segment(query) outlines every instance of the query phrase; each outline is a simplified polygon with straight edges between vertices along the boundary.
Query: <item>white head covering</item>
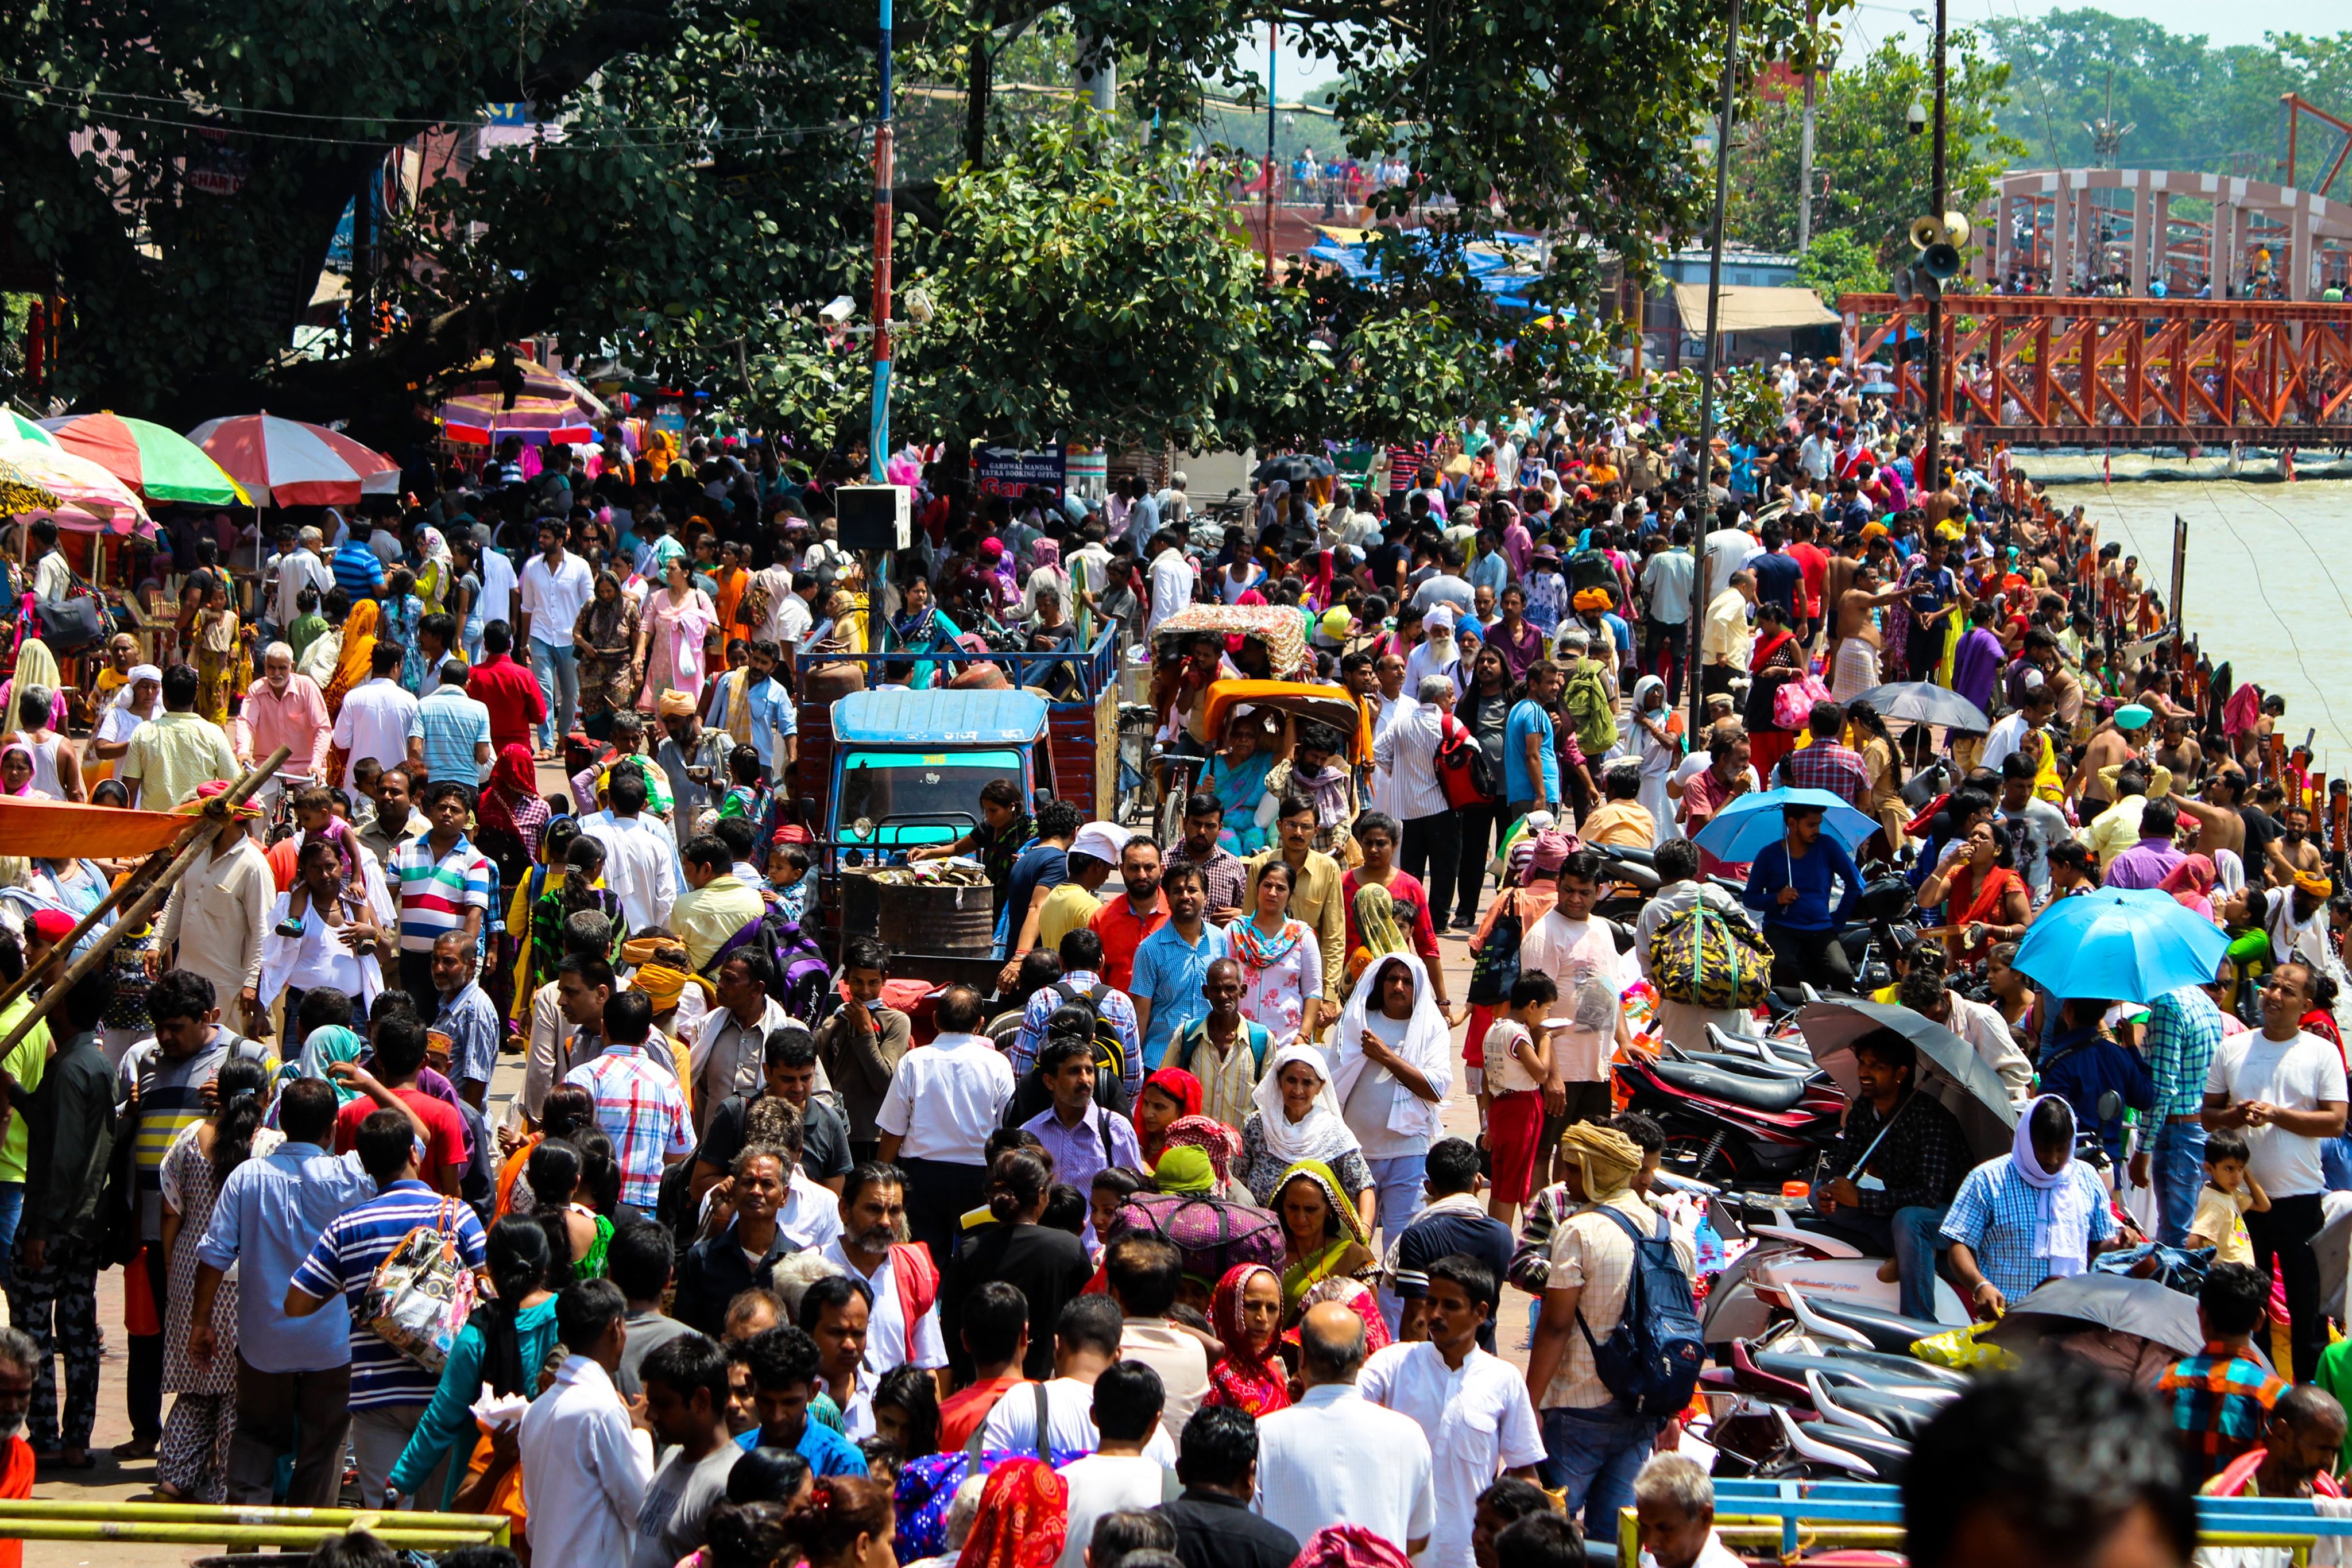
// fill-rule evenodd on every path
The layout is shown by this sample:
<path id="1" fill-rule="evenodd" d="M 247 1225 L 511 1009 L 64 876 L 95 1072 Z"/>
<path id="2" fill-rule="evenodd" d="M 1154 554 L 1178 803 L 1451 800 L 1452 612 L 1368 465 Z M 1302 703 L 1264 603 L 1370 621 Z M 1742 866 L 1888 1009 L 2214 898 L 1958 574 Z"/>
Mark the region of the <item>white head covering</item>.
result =
<path id="1" fill-rule="evenodd" d="M 2034 1189 L 2037 1201 L 2032 1255 L 2043 1262 L 2052 1277 L 2068 1277 L 2086 1271 L 2092 1210 L 2097 1201 L 2080 1178 L 2072 1152 L 2075 1125 L 2072 1106 L 2063 1097 L 2043 1094 L 2022 1106 L 2015 1126 L 2011 1164 L 2020 1177 Z M 2034 1113 L 2044 1102 L 2055 1103 L 2067 1113 L 2068 1157 L 2054 1173 L 2044 1169 L 2034 1148 L 2031 1131 Z"/>
<path id="2" fill-rule="evenodd" d="M 1302 1160 L 1320 1160 L 1328 1165 L 1360 1148 L 1358 1139 L 1343 1122 L 1333 1090 L 1329 1067 L 1321 1050 L 1310 1044 L 1294 1043 L 1279 1048 L 1267 1061 L 1252 1097 L 1259 1114 L 1263 1141 L 1267 1153 L 1286 1169 Z M 1281 1071 L 1293 1062 L 1307 1063 L 1323 1081 L 1318 1098 L 1305 1117 L 1294 1123 L 1287 1116 L 1279 1083 Z"/>
<path id="3" fill-rule="evenodd" d="M 1414 1009 L 1395 1051 L 1404 1063 L 1419 1071 L 1439 1096 L 1433 1103 L 1409 1092 L 1395 1096 L 1386 1129 L 1401 1136 L 1434 1136 L 1439 1129 L 1439 1113 L 1454 1083 L 1449 1025 L 1437 1004 L 1422 959 L 1409 953 L 1382 955 L 1367 964 L 1340 1015 L 1331 1075 L 1331 1090 L 1338 1103 L 1345 1105 L 1366 1071 L 1394 1077 L 1384 1068 L 1375 1066 L 1363 1051 L 1361 1040 L 1378 1007 L 1377 986 L 1381 976 L 1391 963 L 1402 964 L 1410 970 L 1414 988 Z"/>
<path id="4" fill-rule="evenodd" d="M 1069 845 L 1069 853 L 1083 853 L 1116 865 L 1121 858 L 1125 845 L 1132 836 L 1132 831 L 1114 822 L 1099 821 L 1083 824 Z"/>
<path id="5" fill-rule="evenodd" d="M 132 706 L 134 691 L 139 682 L 145 680 L 160 684 L 162 674 L 160 668 L 152 664 L 139 664 L 131 667 L 126 674 L 123 685 L 116 690 L 112 699 L 113 705 L 136 712 L 141 711 Z M 160 691 L 153 700 L 152 706 L 160 708 Z"/>
<path id="6" fill-rule="evenodd" d="M 1430 636 L 1451 636 L 1456 622 L 1456 612 L 1451 604 L 1442 602 L 1431 607 L 1424 618 L 1424 629 Z"/>

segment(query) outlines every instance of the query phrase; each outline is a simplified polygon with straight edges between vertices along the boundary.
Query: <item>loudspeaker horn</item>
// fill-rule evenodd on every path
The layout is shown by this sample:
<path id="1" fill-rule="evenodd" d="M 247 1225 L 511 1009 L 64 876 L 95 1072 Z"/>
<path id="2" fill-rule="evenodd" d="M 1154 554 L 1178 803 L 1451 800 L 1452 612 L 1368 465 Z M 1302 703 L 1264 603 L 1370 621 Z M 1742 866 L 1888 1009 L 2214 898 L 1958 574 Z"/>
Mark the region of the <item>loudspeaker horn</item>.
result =
<path id="1" fill-rule="evenodd" d="M 1945 239 L 1944 226 L 1938 219 L 1931 215 L 1916 218 L 1908 230 L 1910 241 L 1916 249 L 1923 251 Z"/>
<path id="2" fill-rule="evenodd" d="M 1972 225 L 1964 212 L 1946 212 L 1942 218 L 1943 240 L 1954 246 L 1964 248 L 1969 244 L 1972 235 Z"/>
<path id="3" fill-rule="evenodd" d="M 1958 276 L 1962 269 L 1963 262 L 1958 249 L 1948 242 L 1938 242 L 1927 247 L 1921 255 L 1919 266 L 1928 277 L 1939 283 Z"/>

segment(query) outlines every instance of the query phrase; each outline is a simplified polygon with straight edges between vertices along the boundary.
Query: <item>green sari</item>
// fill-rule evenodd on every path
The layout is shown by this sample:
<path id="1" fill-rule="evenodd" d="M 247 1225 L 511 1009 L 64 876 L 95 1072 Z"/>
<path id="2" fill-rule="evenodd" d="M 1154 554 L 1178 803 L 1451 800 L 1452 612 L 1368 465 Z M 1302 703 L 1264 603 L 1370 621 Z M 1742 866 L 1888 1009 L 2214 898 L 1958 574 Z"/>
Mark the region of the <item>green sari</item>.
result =
<path id="1" fill-rule="evenodd" d="M 1354 1204 L 1341 1196 L 1336 1176 L 1325 1162 L 1306 1159 L 1289 1166 L 1276 1187 L 1273 1206 L 1279 1216 L 1283 1192 L 1292 1181 L 1304 1177 L 1318 1185 L 1336 1220 L 1337 1231 L 1319 1249 L 1294 1262 L 1286 1262 L 1281 1275 L 1286 1320 L 1296 1321 L 1307 1292 L 1334 1273 L 1351 1247 L 1370 1245 Z"/>

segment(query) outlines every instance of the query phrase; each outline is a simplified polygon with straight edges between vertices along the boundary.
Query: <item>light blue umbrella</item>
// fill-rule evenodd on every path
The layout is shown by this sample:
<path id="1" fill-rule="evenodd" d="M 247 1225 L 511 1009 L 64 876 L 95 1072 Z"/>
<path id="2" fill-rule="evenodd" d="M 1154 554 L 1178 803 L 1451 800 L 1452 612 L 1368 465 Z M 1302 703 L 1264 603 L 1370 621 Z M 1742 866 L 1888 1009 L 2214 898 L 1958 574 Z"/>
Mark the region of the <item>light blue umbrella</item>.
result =
<path id="1" fill-rule="evenodd" d="M 1740 795 L 1720 810 L 1696 835 L 1695 842 L 1717 859 L 1734 863 L 1751 862 L 1761 850 L 1785 837 L 1784 808 L 1793 805 L 1823 809 L 1823 831 L 1850 854 L 1877 830 L 1881 824 L 1835 794 L 1822 789 L 1784 788 Z"/>
<path id="2" fill-rule="evenodd" d="M 2034 920 L 2020 946 L 2012 966 L 2054 996 L 2147 1002 L 2184 986 L 2212 983 L 2230 940 L 2213 923 L 2190 912 L 2167 893 L 2153 889 L 2099 889 L 2058 901 Z"/>

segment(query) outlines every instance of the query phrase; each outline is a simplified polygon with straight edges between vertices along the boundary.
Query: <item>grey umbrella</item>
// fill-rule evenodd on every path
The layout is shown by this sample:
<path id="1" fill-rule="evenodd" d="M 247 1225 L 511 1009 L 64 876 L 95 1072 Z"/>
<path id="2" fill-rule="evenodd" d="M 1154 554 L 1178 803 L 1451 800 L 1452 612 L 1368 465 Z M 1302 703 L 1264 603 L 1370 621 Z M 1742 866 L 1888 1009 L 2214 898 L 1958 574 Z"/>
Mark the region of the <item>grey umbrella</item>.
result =
<path id="1" fill-rule="evenodd" d="M 2344 1312 L 2347 1273 L 2352 1273 L 2352 1192 L 2334 1192 L 2323 1197 L 2324 1225 L 2309 1244 L 2318 1259 L 2323 1310 L 2340 1319 Z"/>
<path id="2" fill-rule="evenodd" d="M 1964 1038 L 1911 1009 L 1866 1001 L 1832 999 L 1810 1003 L 1796 1015 L 1799 1027 L 1814 1061 L 1851 1096 L 1860 1091 L 1853 1048 L 1862 1038 L 1882 1028 L 1893 1030 L 1914 1045 L 1920 1061 L 1916 1082 L 1953 1114 L 1974 1159 L 1990 1159 L 2009 1152 L 2013 1143 L 2017 1113 L 1999 1077 Z"/>
<path id="3" fill-rule="evenodd" d="M 1952 690 L 1925 682 L 1901 682 L 1884 685 L 1862 693 L 1857 700 L 1868 700 L 1881 718 L 1913 723 L 1920 723 L 1979 733 L 1989 732 L 1992 722 L 1982 710 Z"/>
<path id="4" fill-rule="evenodd" d="M 2172 1290 L 2156 1281 L 2098 1273 L 2087 1273 L 2048 1281 L 2011 1305 L 1998 1324 L 1984 1336 L 2021 1352 L 2036 1345 L 2042 1337 L 2088 1326 L 2138 1336 L 2189 1356 L 2200 1353 L 2204 1345 L 2195 1299 Z"/>
<path id="5" fill-rule="evenodd" d="M 1313 465 L 1307 457 L 1296 455 L 1284 455 L 1266 459 L 1253 472 L 1252 479 L 1258 482 L 1286 481 L 1296 486 L 1303 486 L 1315 476 Z"/>

